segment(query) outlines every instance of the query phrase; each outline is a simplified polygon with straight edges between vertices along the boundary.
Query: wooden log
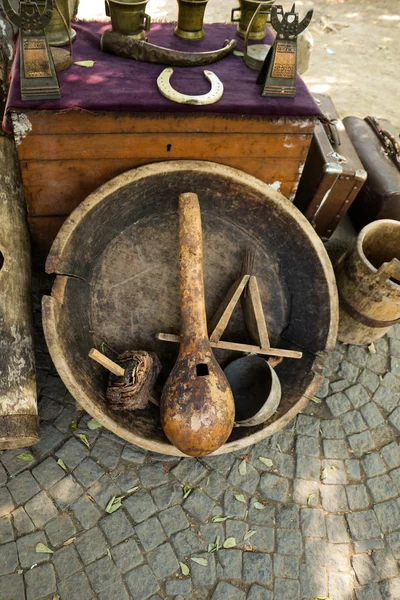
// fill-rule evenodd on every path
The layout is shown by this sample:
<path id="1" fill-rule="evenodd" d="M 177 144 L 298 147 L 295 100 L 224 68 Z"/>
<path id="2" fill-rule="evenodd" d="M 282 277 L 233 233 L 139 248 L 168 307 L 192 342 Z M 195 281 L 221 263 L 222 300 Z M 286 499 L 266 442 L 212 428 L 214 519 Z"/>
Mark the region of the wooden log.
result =
<path id="1" fill-rule="evenodd" d="M 31 277 L 30 244 L 26 218 L 25 201 L 19 177 L 19 170 L 14 142 L 0 135 L 0 323 L 0 450 L 34 445 L 39 439 L 39 424 L 36 399 L 36 388 L 31 308 Z"/>

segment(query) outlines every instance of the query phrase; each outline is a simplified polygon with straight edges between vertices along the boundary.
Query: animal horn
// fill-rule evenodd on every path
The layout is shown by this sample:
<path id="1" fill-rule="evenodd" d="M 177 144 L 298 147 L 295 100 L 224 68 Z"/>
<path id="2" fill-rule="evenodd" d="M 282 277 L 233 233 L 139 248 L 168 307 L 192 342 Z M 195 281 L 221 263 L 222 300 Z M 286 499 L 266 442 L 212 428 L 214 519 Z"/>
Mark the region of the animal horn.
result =
<path id="1" fill-rule="evenodd" d="M 307 13 L 303 20 L 299 23 L 298 28 L 298 34 L 302 33 L 308 26 L 310 24 L 313 14 L 313 9 L 310 9 Z"/>

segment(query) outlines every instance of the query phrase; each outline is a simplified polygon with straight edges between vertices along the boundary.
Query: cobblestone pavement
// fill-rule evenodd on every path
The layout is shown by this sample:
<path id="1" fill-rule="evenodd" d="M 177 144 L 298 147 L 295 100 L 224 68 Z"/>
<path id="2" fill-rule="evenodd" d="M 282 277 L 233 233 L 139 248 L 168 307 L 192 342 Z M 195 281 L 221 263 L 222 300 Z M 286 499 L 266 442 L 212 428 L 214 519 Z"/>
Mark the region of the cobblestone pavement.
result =
<path id="1" fill-rule="evenodd" d="M 4 600 L 42 599 L 81 600 L 209 599 L 216 600 L 312 600 L 329 596 L 332 600 L 399 600 L 400 582 L 398 563 L 400 556 L 400 450 L 397 439 L 400 428 L 400 326 L 395 326 L 388 336 L 375 344 L 376 354 L 359 347 L 339 345 L 327 364 L 325 381 L 314 402 L 290 426 L 268 439 L 239 453 L 196 460 L 160 456 L 131 446 L 105 429 L 89 429 L 90 416 L 76 410 L 75 402 L 55 372 L 40 333 L 37 342 L 37 361 L 41 442 L 30 450 L 5 451 L 0 458 L 0 599 Z M 105 510 L 113 496 L 122 505 L 110 515 Z M 44 544 L 52 553 L 37 552 L 37 544 Z"/>

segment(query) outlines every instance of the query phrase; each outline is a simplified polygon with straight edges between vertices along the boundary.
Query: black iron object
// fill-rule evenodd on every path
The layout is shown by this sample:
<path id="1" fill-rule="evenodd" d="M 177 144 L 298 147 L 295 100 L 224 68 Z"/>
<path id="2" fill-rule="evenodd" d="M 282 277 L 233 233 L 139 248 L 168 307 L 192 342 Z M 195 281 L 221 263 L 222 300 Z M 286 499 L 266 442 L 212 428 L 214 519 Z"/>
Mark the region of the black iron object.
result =
<path id="1" fill-rule="evenodd" d="M 313 13 L 312 9 L 308 11 L 304 19 L 300 22 L 294 3 L 292 9 L 284 13 L 282 6 L 273 6 L 271 12 L 271 23 L 277 33 L 274 43 L 267 55 L 256 83 L 263 84 L 262 96 L 276 96 L 295 97 L 296 93 L 297 49 L 297 36 L 305 30 L 311 21 Z"/>
<path id="2" fill-rule="evenodd" d="M 60 91 L 56 71 L 45 32 L 45 27 L 50 23 L 53 9 L 53 0 L 46 0 L 44 11 L 41 13 L 36 2 L 29 0 L 21 1 L 19 14 L 15 11 L 8 0 L 4 0 L 3 4 L 5 13 L 11 22 L 20 29 L 20 52 L 21 64 L 20 68 L 21 96 L 22 101 L 35 99 L 40 100 L 60 98 Z"/>

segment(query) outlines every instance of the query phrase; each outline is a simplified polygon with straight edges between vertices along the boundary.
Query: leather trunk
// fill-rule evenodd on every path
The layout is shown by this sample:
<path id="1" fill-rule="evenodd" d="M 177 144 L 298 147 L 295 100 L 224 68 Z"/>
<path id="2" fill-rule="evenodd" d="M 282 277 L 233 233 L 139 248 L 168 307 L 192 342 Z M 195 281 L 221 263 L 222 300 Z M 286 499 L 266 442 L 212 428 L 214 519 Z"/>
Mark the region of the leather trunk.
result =
<path id="1" fill-rule="evenodd" d="M 330 97 L 322 94 L 313 94 L 316 100 L 320 106 L 325 119 L 316 125 L 314 134 L 294 202 L 297 207 L 303 212 L 321 238 L 329 239 L 347 212 L 363 185 L 367 175 Z"/>
<path id="2" fill-rule="evenodd" d="M 389 219 L 400 220 L 400 171 L 385 151 L 384 145 L 369 123 L 363 119 L 351 116 L 344 119 L 344 124 L 368 175 L 367 182 L 353 204 L 349 213 L 355 228 L 359 230 L 372 221 L 380 219 Z M 378 123 L 382 128 L 387 130 L 398 139 L 398 134 L 390 121 L 383 119 L 377 119 Z"/>

